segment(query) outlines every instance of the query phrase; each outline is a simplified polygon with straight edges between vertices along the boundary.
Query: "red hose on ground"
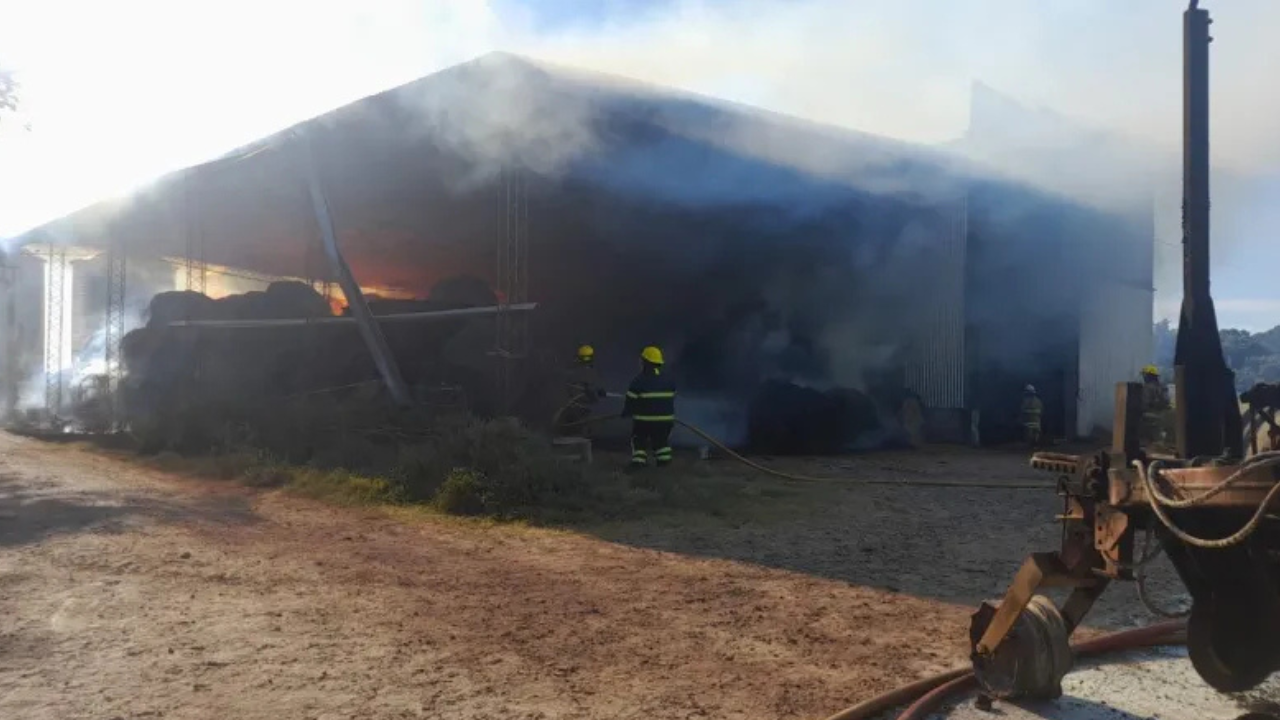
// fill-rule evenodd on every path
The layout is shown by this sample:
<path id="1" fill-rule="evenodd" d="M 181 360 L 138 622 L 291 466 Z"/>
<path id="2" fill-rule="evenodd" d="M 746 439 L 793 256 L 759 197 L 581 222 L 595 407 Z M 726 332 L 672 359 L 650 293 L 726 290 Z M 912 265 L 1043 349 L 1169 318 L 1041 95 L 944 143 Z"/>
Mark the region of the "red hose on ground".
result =
<path id="1" fill-rule="evenodd" d="M 895 689 L 830 716 L 827 720 L 869 720 L 892 708 L 914 700 L 912 704 L 898 716 L 898 720 L 923 720 L 949 696 L 968 689 L 976 682 L 971 669 L 961 668 L 923 679 Z M 1185 628 L 1185 621 L 1172 620 L 1141 628 L 1113 633 L 1074 645 L 1073 649 L 1078 655 L 1086 656 L 1172 643 Z"/>

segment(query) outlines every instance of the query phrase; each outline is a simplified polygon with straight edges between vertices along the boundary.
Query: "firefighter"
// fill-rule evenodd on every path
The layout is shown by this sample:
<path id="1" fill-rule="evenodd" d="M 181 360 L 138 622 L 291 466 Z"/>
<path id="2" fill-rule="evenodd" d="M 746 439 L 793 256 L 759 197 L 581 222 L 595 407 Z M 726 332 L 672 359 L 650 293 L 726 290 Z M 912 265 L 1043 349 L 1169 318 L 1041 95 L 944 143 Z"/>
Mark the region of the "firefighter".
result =
<path id="1" fill-rule="evenodd" d="M 1158 368 L 1153 365 L 1146 365 L 1141 372 L 1143 388 L 1143 401 L 1144 409 L 1156 411 L 1161 411 L 1169 408 L 1169 399 L 1167 389 L 1161 381 Z"/>
<path id="2" fill-rule="evenodd" d="M 650 345 L 641 352 L 641 371 L 632 381 L 627 391 L 621 415 L 632 419 L 632 453 L 630 465 L 633 469 L 646 468 L 651 450 L 658 466 L 668 466 L 674 457 L 669 439 L 675 422 L 675 387 L 668 375 L 664 374 L 664 361 L 661 349 Z"/>
<path id="3" fill-rule="evenodd" d="M 1043 403 L 1033 385 L 1027 384 L 1024 389 L 1021 407 L 1021 422 L 1024 430 L 1026 440 L 1033 448 L 1040 444 L 1041 429 L 1041 422 L 1043 411 Z"/>
<path id="4" fill-rule="evenodd" d="M 560 435 L 573 435 L 586 437 L 590 430 L 587 421 L 598 401 L 606 396 L 594 364 L 594 348 L 589 345 L 582 345 L 577 349 L 576 362 L 570 372 L 567 387 L 568 402 L 560 414 L 556 429 Z"/>
<path id="5" fill-rule="evenodd" d="M 1161 381 L 1158 368 L 1153 365 L 1147 365 L 1141 370 L 1143 409 L 1143 425 L 1141 437 L 1143 444 L 1162 443 L 1166 441 L 1168 427 L 1171 421 L 1170 402 L 1167 389 Z"/>

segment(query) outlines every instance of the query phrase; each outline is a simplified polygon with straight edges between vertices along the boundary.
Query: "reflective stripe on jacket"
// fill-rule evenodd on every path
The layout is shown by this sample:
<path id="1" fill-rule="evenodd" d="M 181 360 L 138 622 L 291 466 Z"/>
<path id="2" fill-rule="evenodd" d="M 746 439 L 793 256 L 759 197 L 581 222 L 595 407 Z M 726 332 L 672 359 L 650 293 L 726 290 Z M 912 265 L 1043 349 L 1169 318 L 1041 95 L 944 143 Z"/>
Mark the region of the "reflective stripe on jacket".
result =
<path id="1" fill-rule="evenodd" d="M 673 422 L 675 418 L 675 400 L 676 392 L 674 383 L 657 368 L 647 368 L 633 379 L 626 394 L 622 415 L 643 422 Z"/>

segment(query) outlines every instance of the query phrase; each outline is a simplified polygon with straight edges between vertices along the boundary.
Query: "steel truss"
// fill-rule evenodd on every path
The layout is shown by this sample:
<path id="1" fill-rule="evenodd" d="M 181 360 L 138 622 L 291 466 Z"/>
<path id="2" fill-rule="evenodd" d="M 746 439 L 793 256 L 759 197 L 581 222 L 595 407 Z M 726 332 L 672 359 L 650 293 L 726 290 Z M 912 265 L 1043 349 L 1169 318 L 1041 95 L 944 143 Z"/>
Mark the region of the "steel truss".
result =
<path id="1" fill-rule="evenodd" d="M 530 351 L 529 319 L 526 313 L 506 310 L 511 306 L 528 302 L 528 196 L 527 173 L 520 169 L 506 168 L 502 174 L 503 231 L 497 246 L 496 289 L 502 307 L 496 320 L 495 355 L 497 403 L 500 412 L 509 412 L 513 398 L 516 361 L 527 357 Z"/>
<path id="2" fill-rule="evenodd" d="M 204 294 L 206 290 L 207 266 L 204 248 L 204 229 L 203 216 L 192 202 L 194 176 L 188 175 L 183 184 L 183 205 L 186 212 L 186 247 L 184 260 L 186 269 L 186 290 Z"/>
<path id="3" fill-rule="evenodd" d="M 65 285 L 68 266 L 66 249 L 50 244 L 46 252 L 45 283 L 45 390 L 46 410 L 54 416 L 61 410 L 63 396 L 64 308 Z"/>

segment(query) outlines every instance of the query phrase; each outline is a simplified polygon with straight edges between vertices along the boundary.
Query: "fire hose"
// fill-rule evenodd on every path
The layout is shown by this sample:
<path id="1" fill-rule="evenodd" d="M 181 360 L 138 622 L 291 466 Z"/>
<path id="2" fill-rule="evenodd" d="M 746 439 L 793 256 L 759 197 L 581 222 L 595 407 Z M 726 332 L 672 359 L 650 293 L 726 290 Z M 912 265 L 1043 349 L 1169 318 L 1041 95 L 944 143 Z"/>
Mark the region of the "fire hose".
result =
<path id="1" fill-rule="evenodd" d="M 897 716 L 898 720 L 922 720 L 934 712 L 945 699 L 968 690 L 975 685 L 976 679 L 971 669 L 959 668 L 907 684 L 852 706 L 830 716 L 826 720 L 867 720 L 879 716 L 895 707 L 908 706 Z M 1185 621 L 1173 620 L 1135 629 L 1117 632 L 1074 644 L 1072 648 L 1076 655 L 1084 657 L 1155 646 L 1185 644 Z"/>
<path id="2" fill-rule="evenodd" d="M 785 471 L 770 467 L 740 454 L 698 426 L 677 418 L 674 423 L 688 430 L 736 461 L 762 473 L 793 482 L 812 483 L 835 483 L 859 485 L 976 488 L 1016 490 L 1056 490 L 1056 485 L 1050 483 L 974 481 L 910 478 L 896 480 L 868 477 L 829 477 L 809 476 Z M 618 415 L 597 415 L 564 423 L 560 422 L 564 412 L 578 403 L 584 396 L 578 394 L 556 412 L 553 418 L 553 426 L 568 428 L 591 424 L 618 418 Z"/>
<path id="3" fill-rule="evenodd" d="M 1269 452 L 1247 458 L 1233 474 L 1206 492 L 1187 499 L 1168 498 L 1156 485 L 1155 480 L 1160 468 L 1159 461 L 1154 461 L 1146 466 L 1135 460 L 1134 465 L 1145 488 L 1150 506 L 1157 519 L 1178 539 L 1191 546 L 1209 549 L 1219 549 L 1233 546 L 1246 540 L 1259 528 L 1271 504 L 1280 494 L 1280 482 L 1273 486 L 1263 499 L 1251 517 L 1238 531 L 1227 537 L 1216 539 L 1201 538 L 1188 533 L 1178 526 L 1164 508 L 1187 508 L 1201 504 L 1247 477 L 1249 472 L 1280 465 L 1280 453 Z"/>

